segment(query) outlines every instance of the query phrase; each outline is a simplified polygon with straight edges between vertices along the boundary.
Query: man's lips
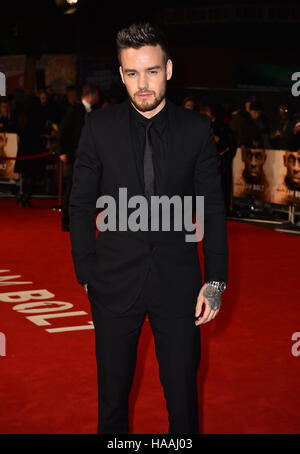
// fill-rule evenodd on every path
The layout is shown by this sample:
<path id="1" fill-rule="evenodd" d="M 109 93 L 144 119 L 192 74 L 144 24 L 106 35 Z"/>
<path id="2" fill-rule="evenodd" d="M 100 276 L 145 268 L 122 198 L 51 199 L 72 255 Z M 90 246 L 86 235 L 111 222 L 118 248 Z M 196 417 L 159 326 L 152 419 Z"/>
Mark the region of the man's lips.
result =
<path id="1" fill-rule="evenodd" d="M 143 94 L 138 94 L 139 97 L 143 97 L 142 98 L 151 96 L 151 93 L 141 93 Z"/>

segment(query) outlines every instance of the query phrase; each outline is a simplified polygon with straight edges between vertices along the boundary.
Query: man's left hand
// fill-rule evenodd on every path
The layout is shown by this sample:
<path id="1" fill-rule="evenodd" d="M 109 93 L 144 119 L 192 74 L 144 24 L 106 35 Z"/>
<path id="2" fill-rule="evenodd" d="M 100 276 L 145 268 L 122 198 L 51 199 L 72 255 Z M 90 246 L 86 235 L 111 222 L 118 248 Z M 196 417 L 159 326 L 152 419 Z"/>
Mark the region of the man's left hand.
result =
<path id="1" fill-rule="evenodd" d="M 216 310 L 212 310 L 210 306 L 214 307 L 217 302 L 220 306 L 222 296 L 222 294 L 213 298 L 218 298 L 218 301 L 211 301 L 211 298 L 207 298 L 204 294 L 204 290 L 208 285 L 207 283 L 202 286 L 202 287 L 199 293 L 195 310 L 195 317 L 198 318 L 195 322 L 196 327 L 197 326 L 206 323 L 212 320 L 218 313 L 220 309 L 220 307 Z M 202 309 L 204 302 L 205 304 L 205 309 L 203 315 L 199 317 L 201 313 Z"/>

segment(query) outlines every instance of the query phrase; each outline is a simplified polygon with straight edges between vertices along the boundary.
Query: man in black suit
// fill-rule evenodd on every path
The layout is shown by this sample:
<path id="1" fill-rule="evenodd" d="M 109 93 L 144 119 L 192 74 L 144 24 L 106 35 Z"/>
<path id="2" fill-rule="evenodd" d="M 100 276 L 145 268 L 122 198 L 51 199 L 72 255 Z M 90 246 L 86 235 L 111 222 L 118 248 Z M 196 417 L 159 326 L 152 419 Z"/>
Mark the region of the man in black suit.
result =
<path id="1" fill-rule="evenodd" d="M 62 212 L 62 231 L 69 231 L 69 218 L 68 207 L 72 184 L 73 169 L 75 158 L 75 154 L 78 144 L 82 128 L 84 124 L 86 113 L 93 110 L 93 106 L 99 104 L 99 91 L 97 87 L 91 83 L 87 83 L 82 86 L 81 100 L 69 106 L 69 107 L 59 126 L 58 143 L 58 152 L 61 160 L 65 166 L 65 185 Z"/>
<path id="2" fill-rule="evenodd" d="M 164 391 L 169 418 L 169 433 L 198 433 L 197 376 L 200 359 L 200 324 L 210 321 L 218 314 L 227 280 L 228 252 L 224 197 L 221 186 L 220 160 L 208 116 L 177 106 L 166 98 L 166 85 L 172 74 L 172 62 L 169 56 L 164 35 L 150 24 L 135 24 L 118 32 L 117 45 L 121 78 L 126 87 L 129 100 L 88 114 L 81 136 L 74 170 L 73 185 L 69 208 L 72 253 L 77 279 L 87 292 L 93 317 L 98 375 L 98 433 L 129 433 L 128 400 L 134 375 L 138 341 L 142 325 L 147 314 L 154 336 L 160 378 Z M 154 204 L 155 197 L 171 200 L 174 195 L 180 198 L 204 196 L 204 231 L 203 242 L 205 273 L 203 284 L 196 241 L 186 241 L 186 228 L 169 230 L 162 227 L 157 231 L 132 228 L 133 201 L 142 198 Z M 100 217 L 96 218 L 99 234 L 95 235 L 95 207 L 104 208 L 103 197 L 116 203 L 116 228 L 105 229 Z M 125 191 L 129 200 L 126 215 L 130 228 L 124 224 L 124 207 L 121 199 Z M 163 222 L 171 211 L 162 210 Z M 175 207 L 171 221 L 177 217 Z"/>

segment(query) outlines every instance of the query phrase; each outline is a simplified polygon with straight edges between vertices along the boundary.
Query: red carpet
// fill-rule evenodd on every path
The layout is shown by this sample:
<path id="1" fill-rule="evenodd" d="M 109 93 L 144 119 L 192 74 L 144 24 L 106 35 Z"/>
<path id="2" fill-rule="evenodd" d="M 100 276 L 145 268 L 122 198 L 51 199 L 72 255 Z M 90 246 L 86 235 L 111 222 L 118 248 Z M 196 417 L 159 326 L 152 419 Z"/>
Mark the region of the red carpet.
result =
<path id="1" fill-rule="evenodd" d="M 92 319 L 87 298 L 75 278 L 70 251 L 69 234 L 60 230 L 60 213 L 52 211 L 50 207 L 56 204 L 56 200 L 34 200 L 35 209 L 16 207 L 14 199 L 0 199 L 1 213 L 1 270 L 10 270 L 0 273 L 0 330 L 6 336 L 6 356 L 0 356 L 1 381 L 0 386 L 0 433 L 19 434 L 62 434 L 96 433 L 97 409 L 96 362 L 94 352 L 94 332 L 89 323 Z M 299 271 L 300 237 L 237 222 L 228 221 L 230 256 L 229 285 L 223 297 L 223 306 L 215 320 L 201 327 L 202 357 L 199 373 L 199 412 L 203 433 L 274 433 L 299 433 L 300 423 L 300 356 L 292 355 L 293 333 L 300 332 L 300 300 Z M 152 334 L 149 324 L 145 321 L 139 345 L 137 368 L 131 398 L 132 433 L 167 433 L 168 424 L 162 388 L 160 384 Z M 4 293 L 42 289 L 51 293 L 41 304 L 15 307 L 22 302 L 4 302 Z M 9 281 L 1 282 L 1 276 L 16 276 Z M 42 318 L 43 314 L 52 315 L 52 318 Z M 60 328 L 65 331 L 46 331 Z M 30 297 L 29 302 L 38 302 Z"/>

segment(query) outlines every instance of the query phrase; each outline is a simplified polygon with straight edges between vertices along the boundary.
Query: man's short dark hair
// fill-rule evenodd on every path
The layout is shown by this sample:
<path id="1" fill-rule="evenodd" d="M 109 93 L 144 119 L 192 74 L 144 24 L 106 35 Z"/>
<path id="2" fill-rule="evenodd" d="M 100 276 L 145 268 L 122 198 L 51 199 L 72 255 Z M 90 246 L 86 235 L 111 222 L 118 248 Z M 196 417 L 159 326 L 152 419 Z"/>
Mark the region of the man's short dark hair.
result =
<path id="1" fill-rule="evenodd" d="M 133 48 L 138 49 L 144 46 L 149 45 L 153 46 L 160 45 L 164 53 L 165 59 L 165 63 L 170 58 L 168 46 L 166 38 L 164 32 L 151 24 L 150 22 L 144 23 L 133 24 L 126 28 L 120 30 L 117 35 L 116 42 L 118 59 L 121 64 L 120 54 L 122 49 Z"/>

